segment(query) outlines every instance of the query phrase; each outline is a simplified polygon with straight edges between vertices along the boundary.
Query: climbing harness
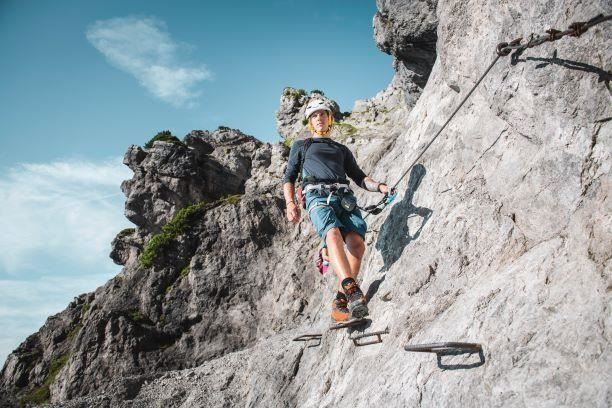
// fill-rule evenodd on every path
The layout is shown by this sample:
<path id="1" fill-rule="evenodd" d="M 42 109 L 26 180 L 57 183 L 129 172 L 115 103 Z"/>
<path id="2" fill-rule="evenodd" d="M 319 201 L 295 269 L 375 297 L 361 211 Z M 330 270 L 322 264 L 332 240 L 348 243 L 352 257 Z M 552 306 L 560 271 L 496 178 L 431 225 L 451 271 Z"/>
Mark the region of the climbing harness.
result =
<path id="1" fill-rule="evenodd" d="M 337 195 L 342 198 L 352 195 L 352 190 L 350 189 L 348 184 L 342 183 L 325 184 L 321 183 L 322 184 L 308 184 L 304 189 L 304 194 L 311 191 L 315 192 L 321 196 L 328 195 L 326 205 L 329 206 L 332 195 L 336 194 Z M 342 203 L 342 207 L 350 211 L 354 210 L 354 206 L 349 210 L 350 205 Z"/>
<path id="2" fill-rule="evenodd" d="M 571 24 L 567 30 L 563 31 L 552 29 L 547 30 L 545 35 L 541 35 L 531 34 L 527 43 L 522 44 L 522 38 L 518 38 L 508 43 L 504 42 L 498 44 L 496 49 L 497 55 L 471 89 L 455 109 L 447 120 L 433 137 L 420 152 L 410 165 L 402 174 L 392 188 L 396 188 L 399 184 L 429 148 L 442 132 L 458 111 L 463 105 L 501 57 L 509 55 L 513 50 L 517 50 L 512 56 L 512 60 L 516 61 L 520 55 L 525 49 L 534 47 L 548 41 L 555 41 L 565 36 L 579 37 L 591 27 L 595 25 L 612 19 L 612 15 L 605 16 L 602 13 L 586 22 L 575 22 Z"/>

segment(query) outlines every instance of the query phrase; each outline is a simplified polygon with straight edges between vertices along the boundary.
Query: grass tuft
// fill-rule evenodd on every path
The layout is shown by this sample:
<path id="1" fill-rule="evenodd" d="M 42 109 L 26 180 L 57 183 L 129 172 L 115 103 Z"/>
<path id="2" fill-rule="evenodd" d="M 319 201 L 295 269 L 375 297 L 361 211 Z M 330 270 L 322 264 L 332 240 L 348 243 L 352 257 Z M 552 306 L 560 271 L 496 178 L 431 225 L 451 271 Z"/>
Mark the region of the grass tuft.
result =
<path id="1" fill-rule="evenodd" d="M 169 130 L 165 130 L 165 131 L 158 132 L 155 136 L 144 145 L 145 148 L 151 148 L 153 145 L 155 141 L 160 141 L 167 142 L 175 144 L 184 145 L 176 136 L 173 136 Z"/>
<path id="2" fill-rule="evenodd" d="M 42 385 L 33 389 L 22 398 L 20 402 L 24 405 L 29 404 L 43 404 L 49 401 L 50 397 L 50 386 L 55 380 L 58 374 L 67 363 L 69 359 L 70 355 L 66 353 L 51 361 L 48 373 Z"/>

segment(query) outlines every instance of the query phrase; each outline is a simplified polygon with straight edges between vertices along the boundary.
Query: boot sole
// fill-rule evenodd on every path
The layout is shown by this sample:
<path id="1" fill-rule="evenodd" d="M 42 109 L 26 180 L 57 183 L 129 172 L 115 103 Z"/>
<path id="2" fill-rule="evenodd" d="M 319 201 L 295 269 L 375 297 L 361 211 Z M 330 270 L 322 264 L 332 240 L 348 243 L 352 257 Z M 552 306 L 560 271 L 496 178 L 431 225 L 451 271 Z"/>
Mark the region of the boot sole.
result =
<path id="1" fill-rule="evenodd" d="M 360 319 L 364 317 L 369 314 L 369 311 L 367 305 L 363 303 L 359 302 L 356 303 L 351 309 L 351 317 L 353 318 Z"/>

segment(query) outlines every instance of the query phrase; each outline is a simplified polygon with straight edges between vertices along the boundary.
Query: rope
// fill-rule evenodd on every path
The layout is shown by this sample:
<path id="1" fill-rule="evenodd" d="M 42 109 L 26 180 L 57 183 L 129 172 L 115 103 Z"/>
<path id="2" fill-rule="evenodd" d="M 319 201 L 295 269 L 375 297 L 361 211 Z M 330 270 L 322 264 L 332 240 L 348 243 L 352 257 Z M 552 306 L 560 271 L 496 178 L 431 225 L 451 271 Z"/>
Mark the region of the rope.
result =
<path id="1" fill-rule="evenodd" d="M 458 111 L 464 104 L 481 82 L 486 76 L 499 59 L 501 57 L 498 55 L 488 67 L 482 75 L 468 93 L 459 104 L 457 107 L 435 135 L 423 149 L 419 155 L 415 159 L 404 173 L 400 177 L 396 183 L 391 187 L 395 189 L 401 181 L 408 173 L 411 169 L 423 155 L 433 143 L 442 132 Z"/>
<path id="2" fill-rule="evenodd" d="M 575 37 L 578 37 L 593 26 L 612 19 L 612 15 L 605 16 L 602 13 L 586 22 L 575 22 L 571 24 L 567 30 L 563 31 L 556 30 L 551 28 L 545 32 L 548 34 L 540 35 L 531 34 L 529 41 L 525 44 L 521 44 L 522 38 L 517 38 L 509 43 L 503 42 L 498 44 L 497 49 L 497 56 L 481 76 L 450 116 L 431 140 L 427 144 L 406 170 L 402 174 L 392 188 L 396 188 L 398 185 L 409 172 L 442 132 L 458 111 L 463 105 L 501 57 L 509 55 L 512 50 L 516 50 L 512 57 L 514 59 L 518 57 L 525 49 L 534 47 L 548 41 L 555 41 L 567 35 Z M 371 214 L 369 213 L 363 218 L 365 219 Z"/>

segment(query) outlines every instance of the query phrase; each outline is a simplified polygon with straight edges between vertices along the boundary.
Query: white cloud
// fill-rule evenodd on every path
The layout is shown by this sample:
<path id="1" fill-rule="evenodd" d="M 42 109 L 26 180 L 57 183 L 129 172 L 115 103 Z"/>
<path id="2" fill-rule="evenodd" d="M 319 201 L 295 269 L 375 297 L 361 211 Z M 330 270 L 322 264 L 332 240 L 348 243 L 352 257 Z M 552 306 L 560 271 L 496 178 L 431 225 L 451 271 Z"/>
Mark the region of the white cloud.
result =
<path id="1" fill-rule="evenodd" d="M 70 301 L 79 294 L 92 291 L 98 286 L 104 283 L 115 274 L 113 272 L 101 274 L 88 275 L 77 278 L 57 276 L 45 277 L 31 281 L 18 279 L 0 279 L 0 324 L 3 334 L 0 340 L 0 367 L 6 358 L 29 335 L 37 331 L 44 323 L 48 317 L 65 309 Z"/>
<path id="2" fill-rule="evenodd" d="M 0 216 L 0 323 L 4 333 L 0 341 L 0 362 L 30 334 L 38 330 L 48 316 L 63 310 L 76 295 L 93 290 L 104 283 L 121 269 L 108 256 L 112 239 L 122 229 L 131 225 L 123 215 L 124 196 L 120 189 L 121 181 L 132 177 L 132 173 L 122 162 L 121 158 L 100 162 L 68 160 L 42 164 L 19 164 L 0 175 L 0 201 L 3 207 Z"/>
<path id="3" fill-rule="evenodd" d="M 46 274 L 56 266 L 69 264 L 73 267 L 96 267 L 98 272 L 114 267 L 108 256 L 112 239 L 122 229 L 130 225 L 123 215 L 123 205 L 124 197 L 120 190 L 121 181 L 131 177 L 131 171 L 118 159 L 99 163 L 76 161 L 62 161 L 46 164 L 22 164 L 12 168 L 0 178 L 0 201 L 3 207 L 0 213 L 0 276 L 21 277 Z"/>
<path id="4" fill-rule="evenodd" d="M 179 54 L 187 50 L 189 46 L 177 43 L 171 38 L 163 21 L 153 18 L 126 17 L 97 21 L 88 28 L 86 35 L 89 42 L 105 56 L 111 64 L 129 73 L 138 79 L 147 90 L 160 99 L 178 107 L 183 106 L 193 106 L 200 93 L 196 88 L 199 82 L 212 78 L 212 74 L 204 65 L 196 66 L 190 66 L 183 62 Z"/>

